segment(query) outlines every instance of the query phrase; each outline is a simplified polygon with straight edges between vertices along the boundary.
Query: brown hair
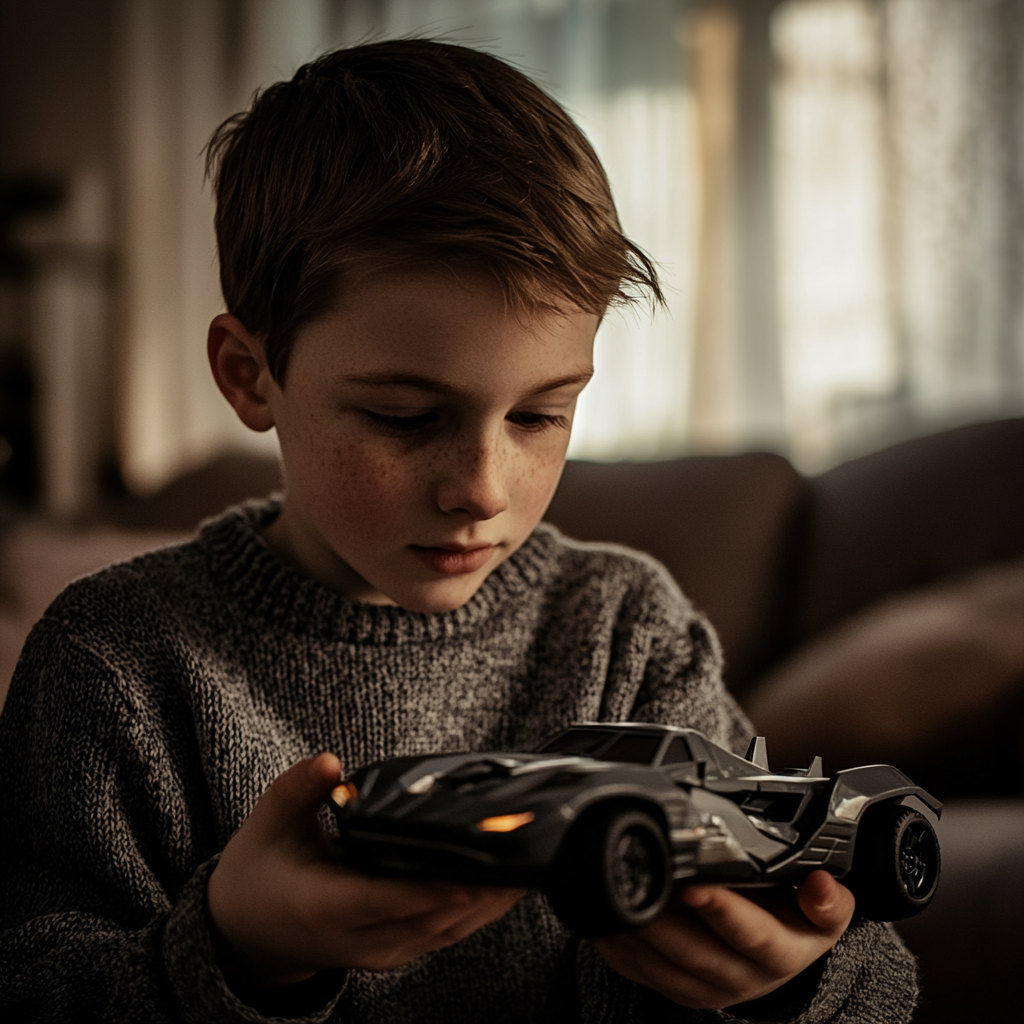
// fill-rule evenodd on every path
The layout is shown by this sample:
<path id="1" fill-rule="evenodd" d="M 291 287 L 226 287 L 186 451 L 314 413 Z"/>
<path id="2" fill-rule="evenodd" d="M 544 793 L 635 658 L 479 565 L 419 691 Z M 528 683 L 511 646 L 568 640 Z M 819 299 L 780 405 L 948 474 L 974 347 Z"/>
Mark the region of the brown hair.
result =
<path id="1" fill-rule="evenodd" d="M 401 265 L 473 265 L 492 272 L 516 312 L 563 309 L 566 302 L 599 315 L 611 304 L 634 302 L 645 288 L 658 303 L 663 300 L 652 261 L 621 232 L 607 179 L 592 147 L 561 107 L 523 74 L 492 55 L 461 46 L 425 39 L 400 39 L 340 49 L 300 68 L 293 78 L 258 93 L 250 110 L 230 117 L 215 132 L 207 148 L 207 171 L 214 181 L 221 284 L 227 308 L 264 341 L 272 375 L 282 383 L 295 331 L 329 309 L 345 276 Z"/>

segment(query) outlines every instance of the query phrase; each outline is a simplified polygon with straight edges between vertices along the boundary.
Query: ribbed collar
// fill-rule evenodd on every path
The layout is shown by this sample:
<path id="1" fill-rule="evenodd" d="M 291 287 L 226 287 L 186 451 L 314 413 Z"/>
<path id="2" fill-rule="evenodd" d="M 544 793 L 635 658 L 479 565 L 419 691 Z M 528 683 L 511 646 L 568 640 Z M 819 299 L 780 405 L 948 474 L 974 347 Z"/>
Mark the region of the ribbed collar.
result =
<path id="1" fill-rule="evenodd" d="M 544 582 L 553 570 L 557 531 L 542 523 L 516 552 L 491 573 L 468 603 L 452 611 L 432 614 L 413 612 L 397 607 L 366 604 L 348 599 L 283 562 L 266 544 L 260 533 L 281 510 L 279 496 L 234 507 L 202 527 L 197 541 L 207 553 L 214 579 L 246 617 L 281 629 L 326 640 L 360 644 L 387 645 L 452 638 L 467 633 Z"/>

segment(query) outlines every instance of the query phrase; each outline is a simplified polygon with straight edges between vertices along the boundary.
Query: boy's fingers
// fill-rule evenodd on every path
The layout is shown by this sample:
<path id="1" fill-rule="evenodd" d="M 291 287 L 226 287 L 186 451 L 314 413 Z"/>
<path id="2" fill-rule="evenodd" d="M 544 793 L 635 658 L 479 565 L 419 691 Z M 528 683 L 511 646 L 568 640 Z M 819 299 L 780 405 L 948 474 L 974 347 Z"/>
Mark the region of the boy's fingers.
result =
<path id="1" fill-rule="evenodd" d="M 768 911 L 737 893 L 723 887 L 713 886 L 694 886 L 683 891 L 682 900 L 692 907 L 709 928 L 731 948 L 745 957 L 780 975 L 794 974 L 803 968 L 806 953 L 801 942 L 783 941 L 792 924 L 784 923 Z"/>
<path id="2" fill-rule="evenodd" d="M 349 957 L 349 965 L 372 970 L 388 969 L 421 955 L 453 944 L 506 913 L 524 893 L 510 890 L 496 890 L 484 897 L 479 897 L 473 905 L 438 909 L 403 919 L 369 923 L 362 928 L 352 929 L 351 934 L 360 936 L 359 948 L 354 957 Z"/>
<path id="3" fill-rule="evenodd" d="M 311 759 L 309 767 L 310 774 L 319 784 L 333 788 L 337 785 L 343 774 L 343 767 L 339 758 L 332 753 L 324 752 Z"/>
<path id="4" fill-rule="evenodd" d="M 314 913 L 326 922 L 337 922 L 348 930 L 357 930 L 378 925 L 406 927 L 409 921 L 425 915 L 451 910 L 463 912 L 473 899 L 463 891 L 398 879 L 375 879 L 345 868 L 325 864 L 326 884 L 314 886 L 310 894 L 315 903 Z"/>
<path id="5" fill-rule="evenodd" d="M 693 979 L 693 983 L 702 985 L 721 993 L 728 994 L 731 1002 L 739 1001 L 744 995 L 762 988 L 782 976 L 798 972 L 802 965 L 798 951 L 794 950 L 795 960 L 779 957 L 779 940 L 785 938 L 783 927 L 778 927 L 768 946 L 757 946 L 757 955 L 736 946 L 720 936 L 696 911 L 686 906 L 670 910 L 633 936 L 658 950 L 664 959 Z M 769 929 L 778 925 L 778 921 L 768 920 Z"/>
<path id="6" fill-rule="evenodd" d="M 740 984 L 755 966 L 751 961 L 716 934 L 697 914 L 690 912 L 672 912 L 662 915 L 642 930 L 622 936 L 634 947 L 647 946 L 658 952 L 662 959 L 687 972 L 700 981 L 718 986 Z"/>
<path id="7" fill-rule="evenodd" d="M 324 919 L 344 923 L 345 927 L 353 930 L 394 925 L 399 928 L 408 928 L 411 921 L 425 919 L 431 915 L 448 915 L 457 920 L 508 898 L 514 903 L 521 892 L 458 885 L 451 883 L 372 878 L 350 869 L 326 864 L 323 869 L 329 874 L 325 885 L 316 885 L 311 895 L 316 901 L 315 913 Z"/>
<path id="8" fill-rule="evenodd" d="M 503 916 L 521 898 L 522 892 L 507 890 L 496 890 L 479 896 L 469 906 L 458 906 L 428 913 L 404 923 L 424 938 L 434 943 L 433 949 L 458 941 L 487 924 Z"/>
<path id="9" fill-rule="evenodd" d="M 825 932 L 841 934 L 852 918 L 855 907 L 855 898 L 851 892 L 826 871 L 820 869 L 811 873 L 800 886 L 797 892 L 797 902 L 802 912 L 813 925 Z"/>
<path id="10" fill-rule="evenodd" d="M 500 897 L 494 899 L 474 913 L 459 921 L 445 931 L 443 935 L 448 944 L 459 941 L 488 924 L 504 916 L 524 894 L 523 892 L 507 892 Z"/>

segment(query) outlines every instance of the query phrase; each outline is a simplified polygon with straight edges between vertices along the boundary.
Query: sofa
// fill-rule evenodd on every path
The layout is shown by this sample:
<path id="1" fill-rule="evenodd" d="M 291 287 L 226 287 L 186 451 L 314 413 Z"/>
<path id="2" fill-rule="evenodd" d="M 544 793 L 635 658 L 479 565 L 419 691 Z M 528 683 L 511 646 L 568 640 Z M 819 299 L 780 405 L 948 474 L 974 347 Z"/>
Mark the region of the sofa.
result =
<path id="1" fill-rule="evenodd" d="M 767 741 L 770 762 L 779 766 L 803 766 L 820 753 L 828 771 L 878 761 L 896 764 L 947 803 L 939 828 L 944 873 L 935 901 L 925 914 L 899 927 L 921 962 L 923 999 L 916 1021 L 926 1024 L 995 1020 L 1024 1010 L 1024 998 L 1015 985 L 1018 922 L 1024 914 L 1024 418 L 966 426 L 897 445 L 808 478 L 777 454 L 696 456 L 646 463 L 568 463 L 547 518 L 573 537 L 621 543 L 656 555 L 715 626 L 723 643 L 726 680 Z M 77 574 L 190 533 L 201 519 L 240 499 L 267 493 L 281 484 L 274 460 L 237 454 L 224 456 L 181 477 L 155 496 L 112 503 L 95 523 L 71 531 L 17 516 L 0 533 L 0 673 L 9 672 L 26 631 L 58 589 Z"/>
<path id="2" fill-rule="evenodd" d="M 802 476 L 782 457 L 768 453 L 696 457 L 651 463 L 569 463 L 547 518 L 576 538 L 619 542 L 657 555 L 719 631 L 724 651 L 726 680 L 766 740 L 770 764 L 803 767 L 818 753 L 829 773 L 857 764 L 894 763 L 947 804 L 938 828 L 943 854 L 943 879 L 931 908 L 899 928 L 921 961 L 922 1002 L 915 1020 L 923 1024 L 969 1024 L 1022 1017 L 1024 996 L 1016 984 L 1024 896 L 1024 418 L 966 426 L 899 444 L 810 478 Z"/>

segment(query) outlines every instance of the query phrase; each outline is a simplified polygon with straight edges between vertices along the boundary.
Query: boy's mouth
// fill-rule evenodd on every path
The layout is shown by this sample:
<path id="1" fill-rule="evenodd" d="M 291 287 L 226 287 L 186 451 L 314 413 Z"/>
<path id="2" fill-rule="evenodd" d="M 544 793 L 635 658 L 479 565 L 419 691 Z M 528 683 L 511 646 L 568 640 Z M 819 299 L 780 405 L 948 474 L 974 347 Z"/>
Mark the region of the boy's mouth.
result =
<path id="1" fill-rule="evenodd" d="M 458 575 L 476 572 L 488 561 L 496 549 L 496 545 L 465 546 L 451 545 L 430 547 L 415 545 L 410 546 L 411 550 L 432 570 L 442 575 Z"/>

